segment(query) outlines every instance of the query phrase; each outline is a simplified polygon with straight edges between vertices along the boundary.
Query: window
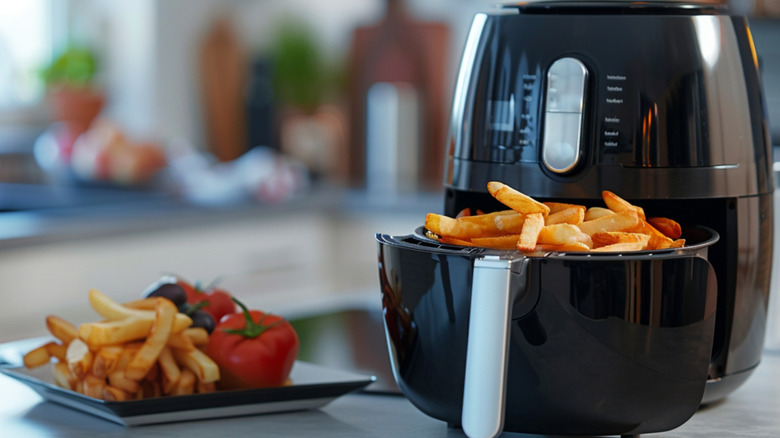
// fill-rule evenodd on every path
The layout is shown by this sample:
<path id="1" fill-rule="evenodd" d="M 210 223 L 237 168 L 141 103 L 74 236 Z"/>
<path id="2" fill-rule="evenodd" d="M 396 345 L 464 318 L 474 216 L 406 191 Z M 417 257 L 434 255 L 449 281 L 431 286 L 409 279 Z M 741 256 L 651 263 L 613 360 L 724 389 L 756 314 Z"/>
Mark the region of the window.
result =
<path id="1" fill-rule="evenodd" d="M 43 96 L 44 88 L 39 73 L 41 67 L 51 60 L 53 50 L 54 8 L 54 0 L 24 0 L 26 1 L 6 2 L 0 10 L 0 112 L 30 106 L 39 102 Z"/>

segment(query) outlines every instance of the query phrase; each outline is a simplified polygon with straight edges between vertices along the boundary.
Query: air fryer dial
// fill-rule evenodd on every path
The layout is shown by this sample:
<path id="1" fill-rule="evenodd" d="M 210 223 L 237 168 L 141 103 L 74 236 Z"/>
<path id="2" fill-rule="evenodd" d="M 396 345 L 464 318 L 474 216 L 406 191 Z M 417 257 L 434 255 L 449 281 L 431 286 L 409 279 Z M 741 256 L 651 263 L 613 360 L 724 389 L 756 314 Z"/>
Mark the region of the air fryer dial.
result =
<path id="1" fill-rule="evenodd" d="M 576 167 L 582 157 L 583 147 L 582 137 L 584 117 L 584 102 L 588 71 L 586 67 L 580 60 L 570 57 L 565 57 L 555 61 L 548 70 L 545 94 L 545 118 L 542 145 L 542 160 L 545 166 L 553 172 L 562 174 L 570 171 Z"/>

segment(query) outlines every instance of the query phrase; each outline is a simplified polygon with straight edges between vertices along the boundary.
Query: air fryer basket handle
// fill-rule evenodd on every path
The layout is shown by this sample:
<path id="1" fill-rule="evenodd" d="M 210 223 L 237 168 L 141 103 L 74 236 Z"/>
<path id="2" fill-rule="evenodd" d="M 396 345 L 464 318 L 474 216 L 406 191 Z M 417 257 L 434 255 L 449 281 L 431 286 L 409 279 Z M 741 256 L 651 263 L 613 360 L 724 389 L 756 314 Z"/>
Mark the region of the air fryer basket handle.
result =
<path id="1" fill-rule="evenodd" d="M 492 256 L 475 259 L 474 266 L 472 287 L 462 414 L 462 426 L 466 435 L 471 438 L 486 438 L 498 435 L 503 430 L 505 394 L 505 383 L 507 366 L 509 333 L 512 306 L 516 298 L 525 291 L 526 267 L 529 259 L 507 260 Z M 513 273 L 511 268 L 514 263 L 519 263 L 520 286 L 512 284 Z"/>

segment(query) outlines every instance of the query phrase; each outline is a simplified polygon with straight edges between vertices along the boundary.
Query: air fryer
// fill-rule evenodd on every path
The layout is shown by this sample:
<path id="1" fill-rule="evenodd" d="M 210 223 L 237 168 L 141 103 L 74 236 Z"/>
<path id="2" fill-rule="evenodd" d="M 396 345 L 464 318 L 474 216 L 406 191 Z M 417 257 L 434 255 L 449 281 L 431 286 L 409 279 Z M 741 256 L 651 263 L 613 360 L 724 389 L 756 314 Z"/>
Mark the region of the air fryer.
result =
<path id="1" fill-rule="evenodd" d="M 705 403 L 721 399 L 743 383 L 760 361 L 763 348 L 772 256 L 773 226 L 773 189 L 771 150 L 755 49 L 746 18 L 731 16 L 723 6 L 677 2 L 539 2 L 508 7 L 505 15 L 476 15 L 468 38 L 454 96 L 450 140 L 446 162 L 444 213 L 452 216 L 466 207 L 488 211 L 500 208 L 485 190 L 487 181 L 498 180 L 540 200 L 596 204 L 606 188 L 643 207 L 648 215 L 672 217 L 685 224 L 710 226 L 721 237 L 708 256 L 718 275 L 717 319 Z M 556 143 L 567 142 L 574 152 L 555 158 Z M 577 65 L 581 70 L 558 68 L 564 62 Z M 563 106 L 570 101 L 580 102 L 571 109 Z"/>
<path id="2" fill-rule="evenodd" d="M 683 251 L 614 255 L 606 258 L 556 253 L 541 258 L 440 245 L 427 240 L 421 230 L 406 236 L 377 235 L 387 340 L 396 381 L 406 396 L 423 412 L 459 427 L 467 417 L 466 360 L 475 287 L 482 288 L 485 256 L 512 272 L 513 280 L 497 288 L 509 294 L 505 370 L 506 381 L 489 400 L 502 399 L 500 428 L 517 432 L 604 435 L 655 432 L 680 426 L 701 405 L 722 399 L 741 385 L 758 365 L 762 354 L 769 289 L 773 231 L 773 185 L 767 124 L 755 51 L 746 19 L 717 4 L 652 1 L 573 2 L 545 1 L 505 6 L 501 12 L 475 15 L 464 50 L 453 98 L 450 134 L 445 158 L 444 215 L 455 216 L 464 208 L 488 212 L 504 208 L 486 190 L 488 181 L 501 181 L 539 200 L 599 205 L 602 190 L 610 190 L 644 209 L 646 215 L 671 217 L 682 224 L 691 247 Z"/>

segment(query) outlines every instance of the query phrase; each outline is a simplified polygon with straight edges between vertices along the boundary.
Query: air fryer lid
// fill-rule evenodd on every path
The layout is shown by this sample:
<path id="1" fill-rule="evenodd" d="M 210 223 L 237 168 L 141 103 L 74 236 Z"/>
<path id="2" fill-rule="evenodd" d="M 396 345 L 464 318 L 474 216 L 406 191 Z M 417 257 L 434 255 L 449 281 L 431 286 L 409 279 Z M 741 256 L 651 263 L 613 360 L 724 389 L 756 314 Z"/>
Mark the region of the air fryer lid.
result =
<path id="1" fill-rule="evenodd" d="M 587 14 L 639 14 L 684 15 L 712 13 L 722 13 L 727 9 L 725 5 L 717 0 L 691 0 L 687 1 L 671 0 L 630 1 L 626 0 L 599 1 L 544 0 L 532 2 L 523 2 L 505 5 L 506 8 L 517 8 L 523 13 L 550 14 L 562 13 Z"/>

